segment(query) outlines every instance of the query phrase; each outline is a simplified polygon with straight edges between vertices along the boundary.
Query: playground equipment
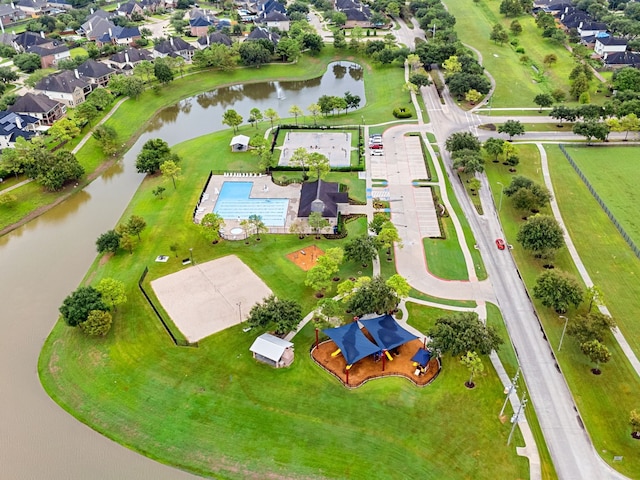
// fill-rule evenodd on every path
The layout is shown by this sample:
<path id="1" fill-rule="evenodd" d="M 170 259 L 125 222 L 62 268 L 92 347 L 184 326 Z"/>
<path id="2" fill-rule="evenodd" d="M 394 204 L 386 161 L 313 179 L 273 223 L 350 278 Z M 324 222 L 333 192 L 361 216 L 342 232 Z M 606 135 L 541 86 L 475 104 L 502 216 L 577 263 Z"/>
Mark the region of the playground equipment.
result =
<path id="1" fill-rule="evenodd" d="M 331 357 L 335 357 L 341 353 L 341 349 L 339 347 L 338 349 L 334 351 L 331 355 Z"/>

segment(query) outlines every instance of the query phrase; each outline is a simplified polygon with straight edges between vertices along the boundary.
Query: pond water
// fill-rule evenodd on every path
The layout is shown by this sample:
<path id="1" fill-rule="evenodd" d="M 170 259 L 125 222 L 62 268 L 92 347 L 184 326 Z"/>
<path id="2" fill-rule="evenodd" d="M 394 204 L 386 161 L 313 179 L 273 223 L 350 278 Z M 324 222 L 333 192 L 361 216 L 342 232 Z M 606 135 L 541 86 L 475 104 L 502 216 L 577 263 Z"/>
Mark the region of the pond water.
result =
<path id="1" fill-rule="evenodd" d="M 189 98 L 159 113 L 121 162 L 67 201 L 24 226 L 0 238 L 0 328 L 0 384 L 2 388 L 0 416 L 0 478 L 15 479 L 85 480 L 90 478 L 111 479 L 178 479 L 194 477 L 141 456 L 109 440 L 79 422 L 65 412 L 46 395 L 37 378 L 37 360 L 42 345 L 58 317 L 58 308 L 66 296 L 77 287 L 96 255 L 95 242 L 98 235 L 115 226 L 143 178 L 135 169 L 135 159 L 145 141 L 151 138 L 162 138 L 172 145 L 222 128 L 221 117 L 225 109 L 234 108 L 247 120 L 250 108 L 274 108 L 282 118 L 289 117 L 288 109 L 295 104 L 304 110 L 322 95 L 343 95 L 347 91 L 360 96 L 364 105 L 364 84 L 360 67 L 348 62 L 330 65 L 324 76 L 310 81 L 257 83 L 223 88 Z"/>

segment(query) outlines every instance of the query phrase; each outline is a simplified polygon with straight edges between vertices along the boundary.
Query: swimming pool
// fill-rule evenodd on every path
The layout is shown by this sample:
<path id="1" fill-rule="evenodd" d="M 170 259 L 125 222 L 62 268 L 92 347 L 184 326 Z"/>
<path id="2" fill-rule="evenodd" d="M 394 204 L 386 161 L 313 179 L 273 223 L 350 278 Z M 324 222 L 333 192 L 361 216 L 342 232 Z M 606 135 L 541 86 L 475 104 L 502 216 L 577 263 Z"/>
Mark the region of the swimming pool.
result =
<path id="1" fill-rule="evenodd" d="M 247 219 L 251 215 L 259 215 L 266 226 L 284 226 L 285 224 L 289 200 L 281 198 L 250 198 L 250 194 L 253 187 L 253 182 L 224 182 L 221 189 L 213 211 L 225 219 Z"/>

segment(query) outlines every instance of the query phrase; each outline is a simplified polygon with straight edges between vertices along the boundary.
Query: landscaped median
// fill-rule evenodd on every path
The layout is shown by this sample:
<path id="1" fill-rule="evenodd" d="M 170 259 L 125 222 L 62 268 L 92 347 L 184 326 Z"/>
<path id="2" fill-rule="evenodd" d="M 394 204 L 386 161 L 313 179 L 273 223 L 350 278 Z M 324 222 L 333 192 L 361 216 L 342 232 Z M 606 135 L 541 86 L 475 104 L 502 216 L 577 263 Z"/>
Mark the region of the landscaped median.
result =
<path id="1" fill-rule="evenodd" d="M 604 342 L 611 353 L 611 360 L 601 367 L 603 375 L 592 375 L 590 363 L 575 339 L 568 335 L 563 339 L 562 348 L 558 353 L 564 322 L 553 309 L 542 306 L 539 300 L 533 300 L 548 339 L 571 390 L 583 421 L 596 449 L 605 461 L 617 470 L 632 477 L 640 475 L 640 457 L 637 452 L 640 445 L 631 436 L 629 421 L 630 411 L 639 407 L 637 393 L 640 388 L 640 380 L 630 365 L 612 334 L 607 334 Z M 546 147 L 552 172 L 555 193 L 570 234 L 593 280 L 604 291 L 604 301 L 627 339 L 637 348 L 637 318 L 640 313 L 638 302 L 640 295 L 635 277 L 640 274 L 640 262 L 632 253 L 555 144 Z M 502 199 L 501 220 L 509 243 L 514 245 L 513 254 L 523 278 L 530 292 L 538 275 L 544 271 L 543 264 L 549 262 L 535 259 L 518 244 L 515 239 L 523 214 L 513 208 L 507 197 Z M 543 185 L 539 156 L 535 146 L 519 145 L 521 160 L 517 172 Z M 506 166 L 488 164 L 487 170 L 493 189 L 496 204 L 500 201 L 501 189 L 497 182 L 508 186 L 512 178 Z M 577 271 L 566 249 L 562 249 L 553 260 L 554 269 L 565 271 L 577 276 Z M 562 314 L 570 319 L 585 312 L 586 308 L 584 303 L 577 310 L 573 308 Z M 598 154 L 605 155 L 606 149 L 598 148 Z M 541 212 L 549 214 L 550 210 L 546 206 Z"/>

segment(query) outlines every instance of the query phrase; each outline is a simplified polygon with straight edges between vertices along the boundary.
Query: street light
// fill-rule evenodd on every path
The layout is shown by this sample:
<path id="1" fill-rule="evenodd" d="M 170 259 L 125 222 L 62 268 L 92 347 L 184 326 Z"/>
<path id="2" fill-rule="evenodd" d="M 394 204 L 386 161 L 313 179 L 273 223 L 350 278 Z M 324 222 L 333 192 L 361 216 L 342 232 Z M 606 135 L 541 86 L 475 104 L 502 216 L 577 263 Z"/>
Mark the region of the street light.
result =
<path id="1" fill-rule="evenodd" d="M 526 397 L 526 392 L 525 392 L 520 403 L 518 410 L 512 417 L 511 421 L 513 425 L 508 438 L 507 446 L 509 446 L 516 426 L 520 420 L 522 414 L 525 408 L 528 401 Z"/>
<path id="2" fill-rule="evenodd" d="M 499 418 L 502 417 L 510 396 L 514 391 L 517 391 L 517 382 L 519 378 L 520 370 L 519 366 L 518 369 L 512 380 L 510 386 L 506 387 L 504 393 L 506 394 L 506 398 L 501 410 L 499 414 Z"/>
<path id="3" fill-rule="evenodd" d="M 498 180 L 497 184 L 501 186 L 501 190 L 499 202 L 499 209 L 497 210 L 501 211 L 502 200 L 503 198 L 504 185 L 500 182 Z"/>
<path id="4" fill-rule="evenodd" d="M 565 321 L 559 344 L 558 349 L 558 353 L 561 349 L 562 345 L 568 322 L 568 317 L 562 315 L 558 317 L 561 319 L 564 319 Z"/>

